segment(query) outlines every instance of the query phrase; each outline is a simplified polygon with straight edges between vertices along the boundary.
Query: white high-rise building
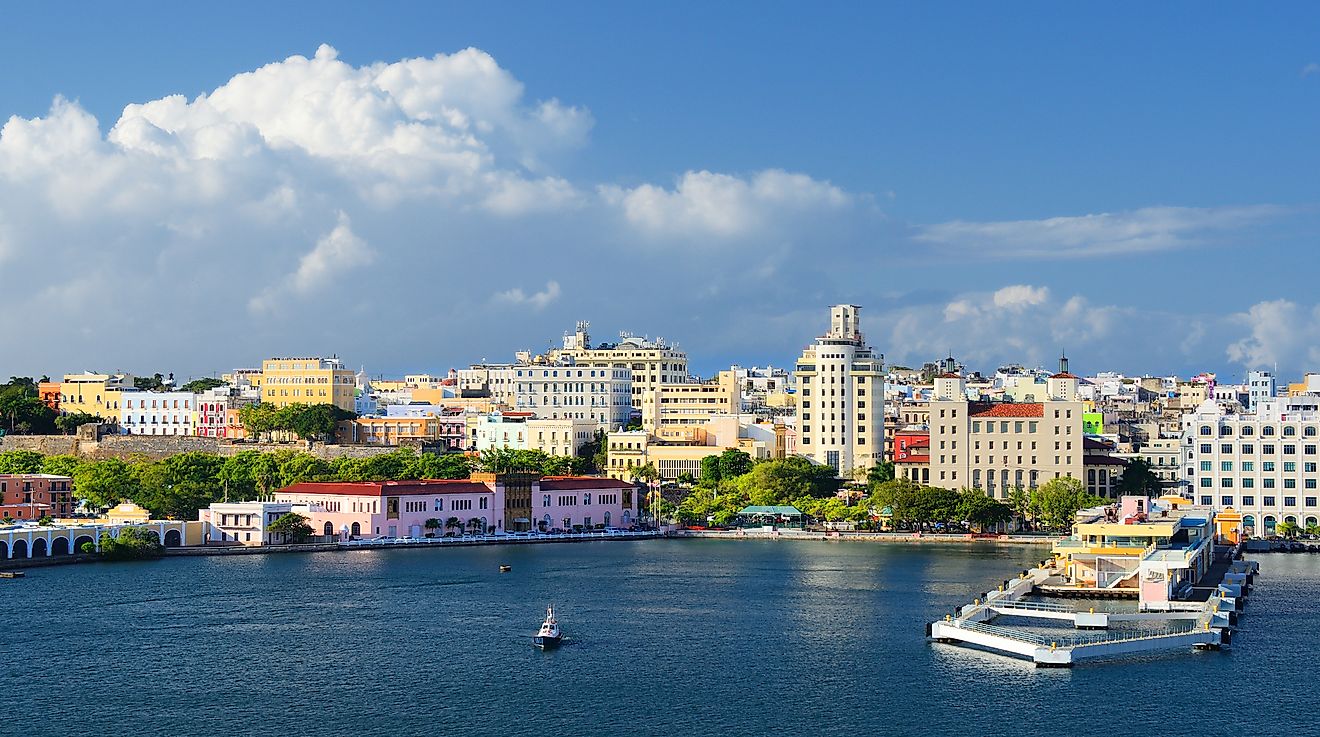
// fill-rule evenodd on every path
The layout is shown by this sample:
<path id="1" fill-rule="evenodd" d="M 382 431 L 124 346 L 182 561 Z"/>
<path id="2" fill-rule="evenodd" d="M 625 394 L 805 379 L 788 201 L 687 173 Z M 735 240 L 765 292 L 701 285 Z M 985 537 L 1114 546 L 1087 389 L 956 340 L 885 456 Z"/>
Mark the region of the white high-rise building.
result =
<path id="1" fill-rule="evenodd" d="M 1194 501 L 1221 509 L 1231 507 L 1243 513 L 1243 529 L 1254 535 L 1271 535 L 1279 525 L 1287 521 L 1303 528 L 1320 524 L 1320 396 L 1260 399 L 1255 413 L 1229 413 L 1210 400 L 1183 417 L 1183 471 Z"/>
<path id="2" fill-rule="evenodd" d="M 831 308 L 831 329 L 803 351 L 794 371 L 798 396 L 798 452 L 845 475 L 857 468 L 869 468 L 883 461 L 884 426 L 883 356 L 874 352 L 865 342 L 860 326 L 860 307 L 853 305 L 836 305 Z"/>

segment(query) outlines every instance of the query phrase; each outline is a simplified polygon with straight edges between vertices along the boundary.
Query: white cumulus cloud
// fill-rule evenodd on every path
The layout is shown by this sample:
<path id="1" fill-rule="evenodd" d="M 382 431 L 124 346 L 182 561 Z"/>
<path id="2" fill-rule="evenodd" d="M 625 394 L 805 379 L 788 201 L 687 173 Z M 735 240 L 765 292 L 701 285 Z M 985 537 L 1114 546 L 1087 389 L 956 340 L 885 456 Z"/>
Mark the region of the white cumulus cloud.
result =
<path id="1" fill-rule="evenodd" d="M 516 306 L 527 306 L 537 311 L 542 310 L 559 298 L 561 289 L 558 282 L 552 280 L 547 282 L 543 290 L 529 294 L 525 293 L 520 287 L 496 293 L 494 296 L 495 300 Z"/>
<path id="2" fill-rule="evenodd" d="M 801 174 L 771 169 L 746 177 L 702 171 L 687 171 L 672 189 L 646 183 L 631 189 L 611 186 L 600 188 L 605 200 L 619 209 L 628 222 L 650 235 L 669 235 L 674 234 L 723 237 L 738 237 L 771 230 L 787 216 L 804 213 L 825 213 L 842 210 L 853 203 L 854 197 L 829 183 Z"/>

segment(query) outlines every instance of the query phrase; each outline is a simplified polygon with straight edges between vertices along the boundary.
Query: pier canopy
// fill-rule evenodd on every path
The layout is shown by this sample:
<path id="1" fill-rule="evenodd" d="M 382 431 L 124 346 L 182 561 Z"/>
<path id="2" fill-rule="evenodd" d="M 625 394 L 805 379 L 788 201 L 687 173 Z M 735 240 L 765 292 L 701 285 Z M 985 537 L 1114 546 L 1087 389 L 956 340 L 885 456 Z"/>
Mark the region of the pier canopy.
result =
<path id="1" fill-rule="evenodd" d="M 803 521 L 804 514 L 795 507 L 788 505 L 774 505 L 770 506 L 750 505 L 740 510 L 738 514 L 739 524 L 743 526 L 776 525 L 801 526 Z"/>

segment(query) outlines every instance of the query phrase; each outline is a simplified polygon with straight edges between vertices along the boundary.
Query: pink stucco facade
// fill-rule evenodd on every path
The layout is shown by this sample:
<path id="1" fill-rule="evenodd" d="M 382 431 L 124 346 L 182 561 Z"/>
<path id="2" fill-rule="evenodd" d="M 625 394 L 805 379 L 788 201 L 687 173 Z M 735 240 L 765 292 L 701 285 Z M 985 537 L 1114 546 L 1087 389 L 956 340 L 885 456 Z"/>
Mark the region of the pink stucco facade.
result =
<path id="1" fill-rule="evenodd" d="M 275 491 L 274 501 L 305 506 L 315 535 L 333 535 L 343 539 L 385 537 L 417 537 L 504 531 L 506 512 L 504 485 L 497 480 L 429 480 L 343 483 L 303 482 Z M 544 531 L 601 526 L 631 528 L 637 518 L 636 497 L 632 485 L 612 479 L 593 477 L 546 477 L 532 482 L 531 509 L 535 528 Z M 438 520 L 441 527 L 433 530 L 426 527 L 427 520 Z"/>
<path id="2" fill-rule="evenodd" d="M 637 518 L 637 495 L 632 484 L 613 479 L 588 477 L 545 477 L 534 487 L 532 498 L 532 517 L 538 529 L 545 531 L 556 529 L 570 531 L 577 527 L 590 528 L 600 525 L 607 527 L 632 528 Z"/>
<path id="3" fill-rule="evenodd" d="M 401 537 L 499 531 L 503 526 L 503 496 L 500 487 L 463 480 L 346 483 L 301 483 L 276 491 L 275 501 L 308 505 L 311 526 L 316 534 L 333 534 L 342 538 Z M 426 528 L 426 521 L 438 519 L 442 528 L 431 530 Z"/>

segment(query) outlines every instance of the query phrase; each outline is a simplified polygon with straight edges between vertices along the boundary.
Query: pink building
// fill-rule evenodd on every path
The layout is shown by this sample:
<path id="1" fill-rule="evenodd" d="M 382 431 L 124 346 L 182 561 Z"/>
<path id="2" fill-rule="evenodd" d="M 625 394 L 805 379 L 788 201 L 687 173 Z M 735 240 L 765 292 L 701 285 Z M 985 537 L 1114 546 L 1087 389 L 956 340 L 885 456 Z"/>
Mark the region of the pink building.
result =
<path id="1" fill-rule="evenodd" d="M 537 477 L 524 474 L 479 474 L 475 479 L 338 483 L 334 482 L 302 482 L 274 492 L 274 502 L 306 505 L 314 533 L 347 539 L 363 537 L 415 537 L 510 532 L 530 529 L 571 531 L 599 527 L 631 528 L 636 520 L 638 499 L 631 484 L 613 479 L 597 477 Z"/>
<path id="2" fill-rule="evenodd" d="M 591 477 L 545 477 L 533 485 L 532 506 L 532 517 L 540 531 L 558 530 L 571 531 L 578 527 L 590 529 L 598 526 L 628 528 L 633 526 L 637 514 L 635 485 L 615 479 Z"/>
<path id="3" fill-rule="evenodd" d="M 428 480 L 342 483 L 306 482 L 295 484 L 275 492 L 274 501 L 307 506 L 313 533 L 320 535 L 336 535 L 343 539 L 366 537 L 394 537 L 478 533 L 503 530 L 503 493 L 500 487 L 467 480 Z M 438 520 L 439 528 L 427 528 L 427 520 Z"/>

